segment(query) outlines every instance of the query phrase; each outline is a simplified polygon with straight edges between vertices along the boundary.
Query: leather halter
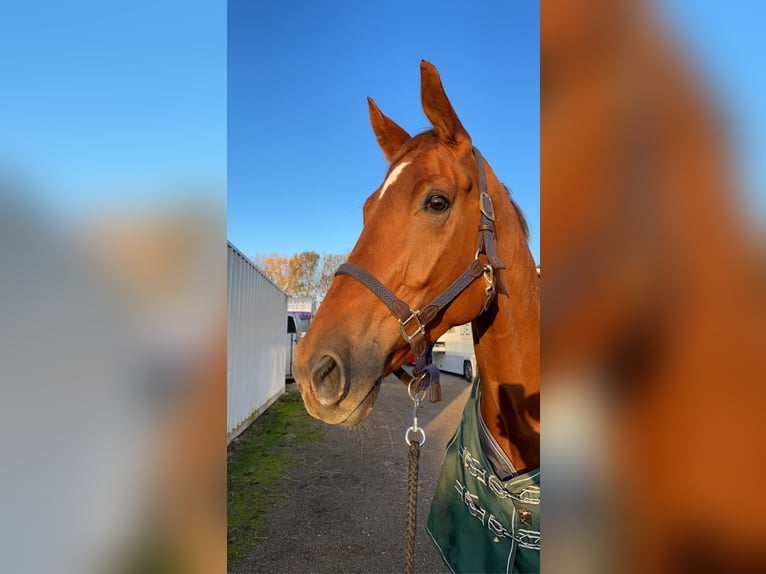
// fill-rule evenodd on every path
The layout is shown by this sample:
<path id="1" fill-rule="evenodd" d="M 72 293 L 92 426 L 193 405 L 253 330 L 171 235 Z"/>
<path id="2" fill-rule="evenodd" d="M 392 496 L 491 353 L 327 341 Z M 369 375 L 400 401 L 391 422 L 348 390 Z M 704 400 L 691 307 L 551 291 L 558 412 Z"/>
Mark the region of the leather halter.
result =
<path id="1" fill-rule="evenodd" d="M 343 263 L 334 275 L 349 275 L 361 282 L 385 303 L 398 322 L 401 335 L 410 346 L 417 362 L 413 374 L 418 379 L 414 389 L 416 393 L 431 387 L 430 401 L 435 402 L 441 400 L 441 393 L 438 367 L 431 363 L 426 329 L 442 310 L 447 306 L 477 278 L 483 276 L 487 284 L 481 313 L 487 310 L 495 295 L 494 269 L 504 269 L 505 265 L 498 256 L 495 245 L 494 211 L 491 199 L 487 192 L 484 160 L 478 149 L 474 147 L 473 151 L 478 165 L 480 216 L 476 254 L 463 273 L 450 284 L 444 292 L 419 310 L 414 310 L 407 304 L 398 298 L 384 285 L 366 270 L 352 263 Z M 410 383 L 409 376 L 400 366 L 395 372 L 403 382 Z M 479 254 L 484 254 L 488 261 L 486 265 L 479 260 Z"/>

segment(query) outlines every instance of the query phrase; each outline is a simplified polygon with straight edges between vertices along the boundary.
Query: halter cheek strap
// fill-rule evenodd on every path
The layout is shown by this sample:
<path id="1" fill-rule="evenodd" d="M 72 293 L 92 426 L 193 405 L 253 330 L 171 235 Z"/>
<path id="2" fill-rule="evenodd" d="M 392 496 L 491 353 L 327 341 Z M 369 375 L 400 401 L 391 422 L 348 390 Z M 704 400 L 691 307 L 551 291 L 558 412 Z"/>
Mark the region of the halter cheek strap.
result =
<path id="1" fill-rule="evenodd" d="M 483 158 L 477 148 L 473 148 L 478 164 L 481 215 L 476 253 L 474 258 L 462 274 L 450 284 L 444 292 L 419 310 L 414 310 L 407 304 L 395 296 L 391 291 L 369 272 L 355 264 L 345 263 L 338 268 L 336 275 L 349 275 L 361 282 L 385 303 L 398 322 L 401 335 L 410 346 L 417 362 L 413 373 L 419 380 L 415 392 L 431 388 L 431 403 L 441 400 L 438 366 L 432 364 L 430 353 L 427 353 L 429 346 L 426 329 L 442 310 L 448 305 L 476 279 L 483 276 L 486 283 L 482 312 L 486 311 L 495 295 L 494 270 L 506 268 L 496 252 L 495 243 L 494 213 L 491 199 L 486 190 L 486 178 Z M 406 384 L 411 382 L 408 376 L 401 367 L 395 372 Z M 482 264 L 478 256 L 483 253 L 487 256 L 488 264 Z"/>
<path id="2" fill-rule="evenodd" d="M 495 243 L 495 227 L 494 223 L 495 219 L 494 211 L 491 199 L 487 192 L 486 177 L 484 161 L 483 157 L 477 148 L 473 147 L 473 151 L 477 159 L 480 196 L 480 218 L 479 233 L 477 245 L 477 254 L 482 253 L 486 254 L 490 264 L 495 269 L 505 269 L 506 267 L 497 253 Z"/>

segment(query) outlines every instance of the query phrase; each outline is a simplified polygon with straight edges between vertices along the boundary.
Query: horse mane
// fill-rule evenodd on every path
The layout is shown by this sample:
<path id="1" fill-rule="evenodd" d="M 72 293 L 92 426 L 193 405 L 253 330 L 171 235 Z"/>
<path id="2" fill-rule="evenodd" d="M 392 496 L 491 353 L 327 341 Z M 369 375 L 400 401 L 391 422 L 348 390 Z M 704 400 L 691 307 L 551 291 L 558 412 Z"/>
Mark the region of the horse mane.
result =
<path id="1" fill-rule="evenodd" d="M 393 165 L 406 155 L 422 146 L 430 137 L 437 137 L 435 131 L 431 129 L 419 133 L 412 137 L 404 143 L 391 160 L 390 165 Z M 524 232 L 524 235 L 527 240 L 529 239 L 529 227 L 526 218 L 517 202 L 513 198 L 509 189 L 506 185 L 501 183 L 507 194 L 511 202 L 520 224 Z"/>
<path id="2" fill-rule="evenodd" d="M 402 145 L 391 160 L 390 165 L 394 164 L 407 154 L 423 145 L 429 136 L 437 137 L 434 130 L 427 130 L 413 136 Z"/>
<path id="3" fill-rule="evenodd" d="M 510 189 L 504 184 L 502 184 L 503 188 L 505 189 L 515 211 L 520 224 L 524 232 L 525 237 L 528 241 L 529 237 L 529 227 L 526 218 L 517 202 L 513 198 L 511 194 Z"/>

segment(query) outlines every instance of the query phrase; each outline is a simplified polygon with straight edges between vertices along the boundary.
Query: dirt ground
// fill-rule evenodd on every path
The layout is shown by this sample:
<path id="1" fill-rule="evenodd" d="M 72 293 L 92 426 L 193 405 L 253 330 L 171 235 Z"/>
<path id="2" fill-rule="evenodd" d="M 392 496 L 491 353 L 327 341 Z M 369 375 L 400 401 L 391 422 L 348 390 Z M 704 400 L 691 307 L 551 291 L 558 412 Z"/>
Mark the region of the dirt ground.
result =
<path id="1" fill-rule="evenodd" d="M 353 573 L 400 573 L 404 570 L 407 448 L 404 439 L 405 430 L 412 424 L 412 404 L 403 385 L 392 376 L 383 381 L 374 411 L 361 427 L 350 429 L 332 426 L 325 426 L 326 442 L 298 446 L 294 464 L 285 477 L 285 494 L 275 503 L 258 535 L 257 546 L 244 565 L 229 571 L 239 573 Z M 469 392 L 469 385 L 461 378 L 442 373 L 443 401 L 435 404 L 426 401 L 419 413 L 419 423 L 426 429 L 427 439 L 421 450 L 418 501 L 418 517 L 415 562 L 416 573 L 445 573 L 449 572 L 425 530 L 431 498 L 437 482 L 446 444 L 456 428 Z M 298 392 L 294 385 L 288 385 L 288 392 Z"/>

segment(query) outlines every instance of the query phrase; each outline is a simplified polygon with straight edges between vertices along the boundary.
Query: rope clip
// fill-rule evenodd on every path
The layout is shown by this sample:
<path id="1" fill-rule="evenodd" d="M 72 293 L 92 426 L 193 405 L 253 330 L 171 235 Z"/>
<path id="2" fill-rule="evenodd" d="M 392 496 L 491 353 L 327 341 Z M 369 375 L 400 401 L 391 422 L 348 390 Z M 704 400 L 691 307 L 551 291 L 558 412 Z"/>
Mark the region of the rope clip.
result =
<path id="1" fill-rule="evenodd" d="M 410 437 L 410 433 L 420 433 L 422 437 L 418 444 L 421 446 L 426 442 L 426 434 L 424 429 L 418 426 L 418 418 L 417 414 L 421 401 L 426 395 L 426 390 L 413 392 L 413 383 L 417 383 L 416 388 L 419 388 L 421 382 L 425 376 L 425 373 L 409 382 L 408 389 L 408 394 L 413 402 L 413 425 L 408 428 L 405 433 L 405 441 L 408 445 L 412 445 L 413 441 Z"/>

